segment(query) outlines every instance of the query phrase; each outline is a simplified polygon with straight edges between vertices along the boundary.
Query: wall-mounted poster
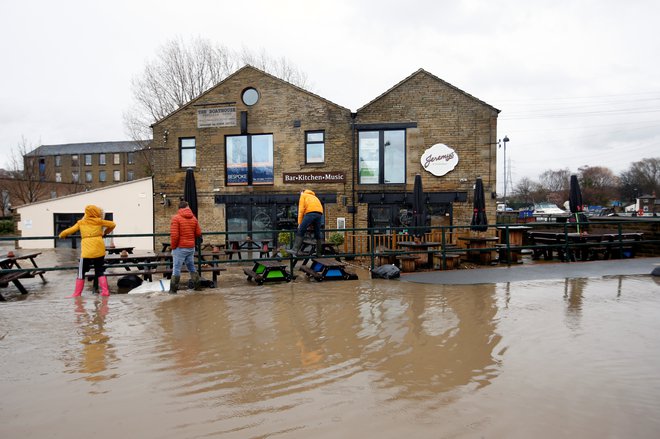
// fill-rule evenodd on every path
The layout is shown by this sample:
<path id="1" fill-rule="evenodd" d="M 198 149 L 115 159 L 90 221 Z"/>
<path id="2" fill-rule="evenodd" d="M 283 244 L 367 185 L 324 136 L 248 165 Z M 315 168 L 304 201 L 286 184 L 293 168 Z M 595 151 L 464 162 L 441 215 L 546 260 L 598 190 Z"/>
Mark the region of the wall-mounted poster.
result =
<path id="1" fill-rule="evenodd" d="M 459 159 L 457 154 L 453 149 L 442 143 L 438 143 L 425 150 L 421 157 L 421 163 L 424 169 L 436 176 L 442 176 L 453 170 L 458 163 Z"/>

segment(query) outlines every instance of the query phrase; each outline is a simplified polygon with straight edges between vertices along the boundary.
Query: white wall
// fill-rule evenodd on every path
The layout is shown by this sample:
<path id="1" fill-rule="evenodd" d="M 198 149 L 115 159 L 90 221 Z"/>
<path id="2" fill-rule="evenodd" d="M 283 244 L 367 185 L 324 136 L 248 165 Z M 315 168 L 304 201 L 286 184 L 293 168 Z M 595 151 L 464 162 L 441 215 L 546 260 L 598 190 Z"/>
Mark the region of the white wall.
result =
<path id="1" fill-rule="evenodd" d="M 22 237 L 54 236 L 54 213 L 84 213 L 85 206 L 91 204 L 98 206 L 106 212 L 113 212 L 113 220 L 117 225 L 113 234 L 153 234 L 153 185 L 151 177 L 114 185 L 104 188 L 22 206 L 15 208 L 20 217 L 18 227 Z M 119 246 L 133 246 L 139 250 L 153 250 L 153 237 L 127 237 L 125 238 L 114 238 L 114 245 Z M 18 245 L 22 248 L 54 248 L 54 239 L 40 239 L 38 240 L 20 240 Z"/>

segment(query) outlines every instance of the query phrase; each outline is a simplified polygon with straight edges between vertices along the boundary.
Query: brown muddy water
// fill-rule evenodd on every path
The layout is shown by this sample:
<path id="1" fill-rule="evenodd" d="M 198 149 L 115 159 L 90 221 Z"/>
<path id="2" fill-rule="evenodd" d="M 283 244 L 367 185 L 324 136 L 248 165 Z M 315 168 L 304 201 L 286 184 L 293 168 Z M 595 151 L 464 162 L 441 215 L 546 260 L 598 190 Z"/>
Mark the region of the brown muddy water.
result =
<path id="1" fill-rule="evenodd" d="M 649 276 L 623 276 L 478 285 L 425 285 L 396 280 L 372 280 L 362 271 L 358 281 L 315 283 L 300 277 L 293 283 L 258 286 L 246 282 L 238 269 L 222 274 L 219 288 L 180 294 L 113 295 L 105 300 L 86 292 L 82 299 L 65 299 L 73 285 L 73 273 L 49 273 L 46 286 L 36 279 L 24 281 L 30 292 L 29 297 L 0 304 L 0 438 L 399 438 L 654 438 L 660 435 L 660 286 Z M 64 255 L 45 252 L 39 263 L 65 260 Z"/>

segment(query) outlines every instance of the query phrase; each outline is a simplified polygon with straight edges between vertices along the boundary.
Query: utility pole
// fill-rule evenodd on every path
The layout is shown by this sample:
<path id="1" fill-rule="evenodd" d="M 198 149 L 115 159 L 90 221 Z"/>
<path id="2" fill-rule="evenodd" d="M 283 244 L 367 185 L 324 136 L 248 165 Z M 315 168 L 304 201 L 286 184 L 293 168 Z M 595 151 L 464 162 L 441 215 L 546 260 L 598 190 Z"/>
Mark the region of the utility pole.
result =
<path id="1" fill-rule="evenodd" d="M 503 174 L 504 174 L 503 198 L 504 208 L 506 211 L 507 204 L 506 200 L 507 192 L 507 179 L 508 181 L 507 174 L 506 153 L 506 149 L 507 143 L 510 139 L 505 134 L 505 138 L 501 139 L 501 143 L 500 147 L 503 146 L 503 162 L 504 170 Z"/>

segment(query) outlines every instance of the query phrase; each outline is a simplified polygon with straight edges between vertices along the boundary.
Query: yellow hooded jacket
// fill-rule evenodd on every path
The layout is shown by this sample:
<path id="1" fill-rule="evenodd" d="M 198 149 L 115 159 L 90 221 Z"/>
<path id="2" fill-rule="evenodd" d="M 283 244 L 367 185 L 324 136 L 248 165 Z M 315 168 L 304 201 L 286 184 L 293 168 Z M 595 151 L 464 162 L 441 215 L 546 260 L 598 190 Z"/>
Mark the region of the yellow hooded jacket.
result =
<path id="1" fill-rule="evenodd" d="M 306 213 L 317 212 L 323 215 L 323 209 L 322 205 L 320 201 L 316 196 L 314 192 L 310 190 L 304 190 L 300 196 L 298 210 L 298 224 L 301 223 Z"/>
<path id="2" fill-rule="evenodd" d="M 114 229 L 117 225 L 112 221 L 105 220 L 101 218 L 101 209 L 94 205 L 89 205 L 85 207 L 85 213 L 84 217 L 71 227 L 63 231 L 59 234 L 59 238 L 62 239 L 80 230 L 82 245 L 81 258 L 96 258 L 105 256 L 106 251 L 103 237 Z"/>

